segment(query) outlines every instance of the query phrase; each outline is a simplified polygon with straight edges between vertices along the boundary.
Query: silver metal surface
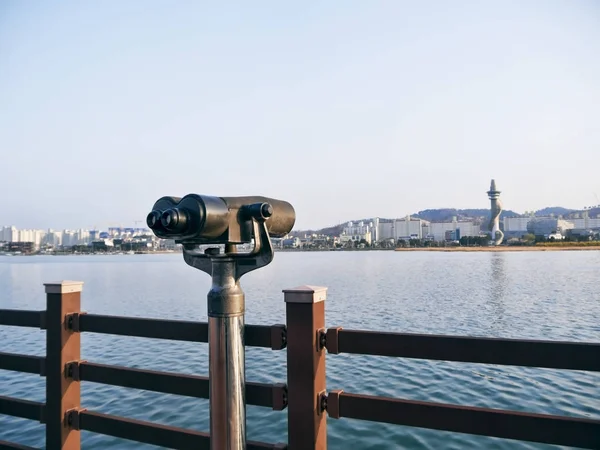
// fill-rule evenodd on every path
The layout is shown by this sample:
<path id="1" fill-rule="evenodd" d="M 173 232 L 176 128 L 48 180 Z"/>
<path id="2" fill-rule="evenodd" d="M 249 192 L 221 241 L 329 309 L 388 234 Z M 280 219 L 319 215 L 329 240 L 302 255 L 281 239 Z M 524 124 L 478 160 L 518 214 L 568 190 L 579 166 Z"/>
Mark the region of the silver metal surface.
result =
<path id="1" fill-rule="evenodd" d="M 244 327 L 245 297 L 240 285 L 240 278 L 247 273 L 267 265 L 273 260 L 273 250 L 265 221 L 253 220 L 252 226 L 254 239 L 254 249 L 249 253 L 237 253 L 235 245 L 226 244 L 224 254 L 217 248 L 210 248 L 202 252 L 193 244 L 183 246 L 184 259 L 186 263 L 212 276 L 212 285 L 207 297 L 208 302 L 209 346 L 210 424 L 211 450 L 245 450 L 246 442 L 245 370 Z"/>
<path id="2" fill-rule="evenodd" d="M 210 422 L 211 450 L 246 450 L 246 417 L 245 394 L 245 357 L 243 337 L 244 325 L 244 316 L 241 314 L 236 316 L 220 317 L 209 316 L 208 320 L 209 328 L 209 369 L 210 391 Z"/>
<path id="3" fill-rule="evenodd" d="M 212 262 L 212 286 L 208 296 L 209 355 L 210 417 L 211 450 L 245 450 L 246 437 L 245 374 L 244 323 L 245 303 L 244 294 L 240 286 L 237 274 L 237 261 L 232 258 L 214 258 Z"/>
<path id="4" fill-rule="evenodd" d="M 239 270 L 237 262 L 234 258 L 216 258 L 212 260 L 212 285 L 207 297 L 208 299 L 208 316 L 227 316 L 243 314 L 245 310 L 244 294 L 240 286 L 239 278 L 237 273 Z"/>

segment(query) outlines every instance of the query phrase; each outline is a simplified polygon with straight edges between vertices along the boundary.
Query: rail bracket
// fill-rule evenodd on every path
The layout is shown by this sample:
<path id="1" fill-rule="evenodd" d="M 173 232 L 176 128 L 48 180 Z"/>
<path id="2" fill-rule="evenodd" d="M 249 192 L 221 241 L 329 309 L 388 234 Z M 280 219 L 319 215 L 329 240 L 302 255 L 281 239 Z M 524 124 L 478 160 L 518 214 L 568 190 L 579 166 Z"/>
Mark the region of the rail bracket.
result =
<path id="1" fill-rule="evenodd" d="M 334 419 L 340 419 L 340 397 L 344 390 L 333 390 L 328 394 L 327 399 L 327 412 L 328 416 Z"/>
<path id="2" fill-rule="evenodd" d="M 344 328 L 340 327 L 335 327 L 327 329 L 325 339 L 326 347 L 328 353 L 333 354 L 340 354 L 339 347 L 339 332 Z"/>
<path id="3" fill-rule="evenodd" d="M 80 423 L 80 414 L 88 409 L 84 409 L 86 408 L 81 409 L 77 408 L 73 408 L 66 411 L 65 416 L 64 426 L 71 429 L 76 430 L 81 430 Z"/>
<path id="4" fill-rule="evenodd" d="M 288 403 L 288 396 L 287 385 L 283 383 L 279 383 L 272 386 L 272 392 L 273 404 L 272 409 L 278 411 L 282 411 L 287 407 Z"/>
<path id="5" fill-rule="evenodd" d="M 327 344 L 327 332 L 326 328 L 321 328 L 317 330 L 317 337 L 316 335 L 317 340 L 316 347 L 317 345 L 316 351 L 319 352 L 325 348 L 326 348 Z"/>
<path id="6" fill-rule="evenodd" d="M 81 332 L 80 321 L 81 316 L 85 315 L 87 313 L 85 312 L 77 312 L 79 313 L 75 313 L 67 314 L 65 317 L 65 323 L 66 329 L 70 330 L 74 332 Z"/>
<path id="7" fill-rule="evenodd" d="M 81 364 L 88 361 L 82 360 L 77 360 L 75 361 L 70 361 L 65 364 L 65 377 L 70 378 L 74 381 L 81 381 Z"/>
<path id="8" fill-rule="evenodd" d="M 335 327 L 330 329 L 322 328 L 317 331 L 317 352 L 322 350 L 322 349 L 326 348 L 328 353 L 333 354 L 339 354 L 339 332 L 344 328 L 340 327 Z"/>
<path id="9" fill-rule="evenodd" d="M 326 390 L 322 390 L 324 391 L 320 391 L 317 395 L 317 415 L 322 415 L 326 410 L 327 412 L 328 402 L 328 396 Z"/>
<path id="10" fill-rule="evenodd" d="M 281 350 L 286 348 L 287 344 L 287 329 L 286 325 L 282 324 L 276 324 L 271 326 L 271 350 Z"/>

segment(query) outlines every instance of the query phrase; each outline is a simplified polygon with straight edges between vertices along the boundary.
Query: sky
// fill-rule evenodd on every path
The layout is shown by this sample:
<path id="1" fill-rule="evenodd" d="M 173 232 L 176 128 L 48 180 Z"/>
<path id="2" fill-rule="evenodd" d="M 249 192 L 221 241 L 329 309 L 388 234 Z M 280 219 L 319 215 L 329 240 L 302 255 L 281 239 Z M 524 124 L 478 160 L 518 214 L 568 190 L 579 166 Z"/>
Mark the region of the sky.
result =
<path id="1" fill-rule="evenodd" d="M 505 208 L 520 212 L 551 206 L 579 208 L 600 203 L 600 2 L 594 0 L 438 1 L 351 1 L 253 2 L 151 1 L 62 2 L 5 0 L 0 2 L 0 224 L 24 228 L 101 228 L 111 226 L 142 226 L 155 200 L 166 195 L 262 195 L 290 201 L 297 211 L 296 229 L 317 228 L 365 217 L 400 217 L 428 208 L 488 208 L 486 192 L 495 177 Z"/>

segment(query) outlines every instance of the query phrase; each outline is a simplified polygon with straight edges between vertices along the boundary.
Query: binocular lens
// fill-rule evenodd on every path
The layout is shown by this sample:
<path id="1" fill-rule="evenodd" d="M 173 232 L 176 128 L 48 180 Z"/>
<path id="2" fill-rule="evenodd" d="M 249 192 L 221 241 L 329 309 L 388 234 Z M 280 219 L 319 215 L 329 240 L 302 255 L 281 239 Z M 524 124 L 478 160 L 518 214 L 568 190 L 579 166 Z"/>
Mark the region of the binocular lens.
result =
<path id="1" fill-rule="evenodd" d="M 170 231 L 184 231 L 187 226 L 188 218 L 187 214 L 185 210 L 181 210 L 177 208 L 173 208 L 166 211 L 162 214 L 161 218 L 161 222 L 164 228 Z"/>
<path id="2" fill-rule="evenodd" d="M 159 223 L 161 216 L 160 212 L 155 210 L 151 212 L 150 212 L 147 217 L 146 222 L 149 228 L 153 228 Z"/>

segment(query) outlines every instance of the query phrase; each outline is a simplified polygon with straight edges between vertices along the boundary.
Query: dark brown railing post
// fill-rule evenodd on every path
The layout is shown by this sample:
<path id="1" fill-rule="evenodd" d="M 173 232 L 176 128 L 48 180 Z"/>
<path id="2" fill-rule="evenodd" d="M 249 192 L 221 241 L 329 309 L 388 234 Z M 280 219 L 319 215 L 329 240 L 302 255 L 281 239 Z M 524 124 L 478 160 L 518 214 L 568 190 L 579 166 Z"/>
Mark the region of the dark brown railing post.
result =
<path id="1" fill-rule="evenodd" d="M 67 363 L 80 360 L 80 334 L 77 326 L 80 310 L 81 291 L 83 283 L 74 281 L 65 281 L 45 284 L 45 289 L 47 302 L 46 313 L 47 339 L 46 362 L 46 404 L 44 417 L 46 424 L 46 449 L 80 450 L 80 431 L 67 422 L 67 412 L 74 409 L 78 410 L 80 406 L 80 383 L 78 378 L 67 373 Z"/>
<path id="2" fill-rule="evenodd" d="M 286 304 L 287 336 L 288 419 L 288 438 L 290 450 L 327 450 L 327 440 L 326 414 L 321 406 L 321 396 L 326 393 L 325 350 L 321 340 L 325 325 L 325 303 L 327 287 L 303 286 L 283 291 Z"/>

